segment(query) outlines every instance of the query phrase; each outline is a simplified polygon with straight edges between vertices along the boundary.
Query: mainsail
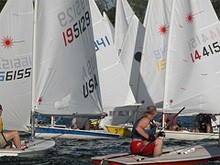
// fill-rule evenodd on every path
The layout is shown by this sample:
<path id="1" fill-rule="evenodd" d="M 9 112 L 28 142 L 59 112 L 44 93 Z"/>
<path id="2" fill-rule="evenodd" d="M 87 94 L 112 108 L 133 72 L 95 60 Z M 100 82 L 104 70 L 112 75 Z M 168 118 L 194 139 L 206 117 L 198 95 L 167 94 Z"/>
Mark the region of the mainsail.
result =
<path id="1" fill-rule="evenodd" d="M 93 46 L 94 41 L 92 27 L 92 22 L 89 4 L 90 3 L 86 0 L 80 2 L 69 0 L 39 0 L 37 8 L 35 34 L 37 34 L 35 44 L 34 69 L 33 80 L 34 92 L 33 101 L 38 112 L 46 114 L 97 114 L 102 113 L 100 91 L 100 84 L 98 74 L 95 51 Z"/>
<path id="2" fill-rule="evenodd" d="M 129 84 L 136 99 L 137 97 L 137 93 L 139 77 L 141 60 L 142 54 L 143 45 L 145 33 L 145 29 L 142 24 L 139 20 L 136 15 L 133 15 L 133 16 L 128 27 L 126 34 L 124 38 L 124 41 L 121 48 L 121 52 L 119 55 L 119 57 L 121 61 L 125 71 Z"/>
<path id="3" fill-rule="evenodd" d="M 110 33 L 104 29 L 110 25 L 103 20 L 102 16 L 97 7 L 94 0 L 90 0 L 90 2 L 94 32 L 94 36 L 95 40 L 94 43 L 96 51 L 97 60 L 100 80 L 101 88 L 101 93 L 104 111 L 113 110 L 115 107 L 129 105 L 135 103 L 135 99 L 128 83 L 127 78 L 114 46 L 112 38 Z"/>
<path id="4" fill-rule="evenodd" d="M 140 69 L 140 74 L 138 88 L 137 101 L 143 103 L 147 105 L 152 104 L 160 104 L 158 105 L 161 109 L 163 105 L 162 105 L 164 94 L 165 74 L 166 64 L 167 48 L 169 35 L 170 23 L 171 11 L 173 0 L 149 0 L 148 4 L 145 22 L 146 29 L 144 42 L 142 59 Z"/>
<path id="5" fill-rule="evenodd" d="M 8 0 L 3 9 L 0 15 L 0 38 L 1 42 L 0 51 L 0 89 L 1 93 L 0 98 L 0 104 L 2 104 L 4 111 L 2 116 L 4 123 L 4 129 L 9 130 L 20 130 L 25 131 L 30 122 L 31 102 L 31 77 L 32 57 L 33 15 L 33 2 L 29 0 L 21 0 L 17 1 L 13 0 Z"/>
<path id="6" fill-rule="evenodd" d="M 95 40 L 94 43 L 96 51 L 97 61 L 100 80 L 101 92 L 103 107 L 104 111 L 110 115 L 102 121 L 102 124 L 105 125 L 104 123 L 111 124 L 112 117 L 115 113 L 115 109 L 119 109 L 122 111 L 124 111 L 123 107 L 133 105 L 137 102 L 136 101 L 129 85 L 124 69 L 116 51 L 113 42 L 112 36 L 110 32 L 104 29 L 109 29 L 109 23 L 104 20 L 101 14 L 96 5 L 94 0 L 90 0 L 90 2 L 94 32 L 94 36 Z M 120 122 L 123 122 L 121 117 L 117 116 L 114 120 L 120 120 Z"/>
<path id="7" fill-rule="evenodd" d="M 127 0 L 117 0 L 116 5 L 115 25 L 115 34 L 114 41 L 117 53 L 120 54 L 121 48 L 124 41 L 124 38 L 126 34 L 129 24 L 134 14 L 134 13 L 132 9 L 128 3 Z"/>
<path id="8" fill-rule="evenodd" d="M 166 70 L 165 92 L 164 105 L 166 112 L 173 112 L 178 111 L 183 107 L 187 108 L 183 111 L 186 113 L 219 113 L 219 102 L 220 84 L 219 86 L 220 78 L 219 72 L 220 68 L 219 64 L 220 58 L 220 24 L 210 1 L 204 0 L 181 0 L 173 2 L 170 29 Z"/>

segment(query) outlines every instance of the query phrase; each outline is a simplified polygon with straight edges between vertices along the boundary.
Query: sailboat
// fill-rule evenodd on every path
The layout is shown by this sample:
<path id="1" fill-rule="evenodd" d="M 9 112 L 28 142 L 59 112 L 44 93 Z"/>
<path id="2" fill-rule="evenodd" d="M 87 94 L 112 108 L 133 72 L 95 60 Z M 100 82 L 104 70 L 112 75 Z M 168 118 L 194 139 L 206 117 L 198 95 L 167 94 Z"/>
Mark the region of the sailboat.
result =
<path id="1" fill-rule="evenodd" d="M 148 2 L 148 8 L 146 13 L 145 20 L 146 31 L 143 52 L 142 61 L 140 71 L 141 75 L 139 81 L 137 99 L 138 102 L 142 102 L 147 105 L 150 104 L 155 104 L 158 108 L 163 108 L 165 82 L 166 66 L 167 66 L 166 62 L 168 47 L 168 40 L 170 36 L 170 22 L 173 0 L 162 1 L 160 0 L 153 0 Z M 218 133 L 201 133 L 189 131 L 188 130 L 178 131 L 165 130 L 167 139 L 184 139 L 191 140 L 202 139 L 211 138 L 209 139 L 214 139 L 218 138 Z M 210 2 L 206 2 L 207 6 L 206 9 L 210 10 L 209 19 L 214 21 L 218 21 L 216 14 Z M 158 7 L 161 14 L 155 14 L 155 12 L 158 12 Z M 197 112 L 192 111 L 191 116 Z M 187 107 L 180 115 L 186 111 Z M 172 111 L 171 114 L 176 113 Z M 158 44 L 154 44 L 155 41 Z M 163 127 L 165 127 L 164 124 L 163 122 Z M 150 41 L 154 40 L 154 42 Z"/>
<path id="2" fill-rule="evenodd" d="M 58 0 L 56 1 L 39 1 L 39 9 L 36 31 L 37 34 L 36 38 L 38 42 L 35 49 L 36 53 L 35 62 L 35 74 L 33 75 L 36 89 L 35 95 L 34 95 L 36 102 L 34 102 L 35 107 L 35 111 L 41 114 L 52 116 L 68 116 L 73 118 L 79 116 L 88 116 L 100 115 L 103 113 L 100 93 L 100 84 L 98 74 L 94 44 L 94 40 L 92 26 L 92 18 L 88 1 L 82 1 L 78 7 L 78 1 L 64 0 L 62 1 Z M 77 138 L 84 139 L 119 138 L 119 134 L 111 134 L 103 130 L 83 130 L 73 129 L 57 125 L 39 125 L 36 129 L 36 136 L 39 137 L 66 138 L 73 139 Z"/>
<path id="3" fill-rule="evenodd" d="M 212 110 L 210 109 L 214 105 L 218 105 L 214 98 L 209 99 L 209 97 L 215 97 L 218 87 L 213 84 L 217 83 L 218 74 L 215 78 L 210 76 L 217 72 L 217 67 L 214 66 L 215 62 L 208 59 L 206 62 L 199 62 L 194 65 L 196 61 L 192 61 L 196 58 L 197 60 L 198 49 L 203 46 L 203 52 L 202 56 L 209 56 L 209 53 L 206 49 L 205 44 L 196 45 L 195 46 L 193 42 L 193 47 L 189 46 L 191 45 L 193 39 L 191 38 L 188 49 L 184 51 L 180 49 L 178 43 L 175 51 L 189 53 L 191 59 L 188 64 L 189 68 L 185 65 L 178 66 L 175 72 L 177 72 L 178 74 L 173 74 L 173 69 L 170 68 L 176 67 L 178 61 L 174 62 L 175 58 L 173 57 L 168 59 L 165 82 L 164 107 L 166 113 L 175 112 L 175 110 L 179 105 L 176 104 L 184 104 L 186 108 L 183 113 L 208 113 L 217 114 L 219 113 L 216 108 Z M 185 24 L 181 23 L 179 24 L 182 29 L 180 34 L 177 33 L 181 28 L 175 28 L 170 35 L 173 34 L 178 34 L 176 37 L 172 37 L 169 42 L 172 46 L 169 50 L 168 54 L 174 54 L 173 46 L 176 40 L 182 37 L 181 35 L 189 36 L 190 33 L 194 33 L 195 30 L 197 33 L 204 33 L 206 32 L 197 32 L 201 29 L 210 26 L 209 32 L 214 36 L 216 32 L 212 32 L 213 26 L 219 22 L 216 14 L 212 5 L 210 1 L 207 2 L 200 3 L 196 6 L 195 4 L 191 10 L 192 14 L 188 13 L 185 18 Z M 206 133 L 204 138 L 218 138 L 218 132 L 214 133 Z M 188 78 L 182 81 L 180 77 L 176 78 L 176 76 L 187 74 L 188 72 L 194 78 Z M 193 134 L 195 139 L 204 135 L 203 133 L 191 133 L 191 137 Z M 170 89 L 174 82 L 175 84 L 175 97 L 173 97 L 173 90 Z M 196 88 L 193 87 L 195 83 L 203 83 Z M 186 68 L 180 74 L 179 70 L 183 66 Z M 183 60 L 187 60 L 187 55 L 185 58 L 182 54 Z M 214 87 L 209 89 L 209 85 L 214 85 Z M 216 90 L 216 92 L 210 93 L 212 90 Z M 184 4 L 187 8 L 188 3 Z M 177 9 L 181 6 L 176 5 Z M 189 37 L 183 37 L 187 40 Z M 218 51 L 212 53 L 218 54 Z M 209 108 L 203 106 L 212 106 Z M 190 67 L 194 68 L 189 71 Z M 185 137 L 186 137 L 190 134 L 187 133 Z M 204 40 L 205 35 L 202 34 Z M 174 98 L 178 95 L 178 99 Z M 203 96 L 207 96 L 206 100 Z M 205 18 L 203 13 L 206 13 Z M 172 12 L 175 14 L 176 10 Z M 177 22 L 176 19 L 173 24 Z M 172 82 L 170 79 L 172 75 Z M 196 36 L 193 34 L 191 37 Z M 216 25 L 217 28 L 220 25 Z M 178 135 L 178 132 L 175 133 Z M 200 13 L 198 12 L 200 9 Z M 192 90 L 189 92 L 187 91 Z"/>
<path id="4" fill-rule="evenodd" d="M 220 50 L 219 42 L 220 36 L 220 23 L 211 17 L 212 13 L 210 1 L 204 0 L 197 0 L 193 1 L 189 0 L 181 0 L 177 1 L 173 1 L 171 14 L 170 33 L 168 45 L 167 63 L 165 85 L 165 91 L 164 104 L 166 108 L 166 112 L 178 112 L 183 106 L 186 107 L 183 113 L 190 113 L 194 112 L 201 113 L 210 113 L 214 114 L 219 113 L 219 107 L 218 109 L 219 99 L 218 101 L 220 88 L 219 79 L 220 81 L 218 60 L 220 60 L 219 54 Z M 206 145 L 199 145 L 165 153 L 160 156 L 155 158 L 144 156 L 129 154 L 119 154 L 96 157 L 92 158 L 93 163 L 118 164 L 116 165 L 129 164 L 179 164 L 191 164 L 208 162 L 209 161 L 220 160 L 220 144 L 208 144 Z"/>
<path id="5" fill-rule="evenodd" d="M 122 126 L 129 119 L 133 121 L 132 117 L 134 117 L 133 113 L 134 113 L 138 106 L 135 99 L 131 89 L 124 69 L 114 45 L 111 31 L 109 30 L 111 27 L 109 23 L 103 19 L 103 17 L 100 12 L 94 0 L 89 0 L 91 9 L 94 32 L 95 43 L 94 41 L 96 51 L 98 68 L 100 79 L 100 83 L 102 99 L 103 107 L 104 111 L 109 115 L 100 121 L 100 126 L 101 126 L 111 132 L 114 133 L 125 132 L 123 131 L 130 132 Z M 106 28 L 108 30 L 102 30 Z M 114 131 L 116 127 L 117 131 Z"/>
<path id="6" fill-rule="evenodd" d="M 0 30 L 1 28 L 0 35 L 1 40 L 0 53 L 1 68 L 0 75 L 1 79 L 0 85 L 1 93 L 0 97 L 1 103 L 5 110 L 2 116 L 4 124 L 3 126 L 3 130 L 16 130 L 29 133 L 30 120 L 31 116 L 31 79 L 32 57 L 33 51 L 32 47 L 33 35 L 33 15 L 34 13 L 32 0 L 8 0 L 3 9 L 0 15 Z M 54 140 L 38 139 L 28 139 L 21 142 L 23 146 L 25 145 L 27 146 L 23 150 L 3 149 L 0 150 L 0 156 L 12 156 L 27 157 L 44 156 L 55 144 Z"/>
<path id="7" fill-rule="evenodd" d="M 134 13 L 132 17 L 129 21 L 129 23 L 125 34 L 123 43 L 120 49 L 119 57 L 125 72 L 126 76 L 127 83 L 129 83 L 130 87 L 135 98 L 136 100 L 137 92 L 137 88 L 139 76 L 139 71 L 141 59 L 145 29 L 143 26 L 140 22 L 135 14 Z M 132 128 L 132 124 L 131 124 L 135 119 L 136 118 L 134 114 L 140 113 L 138 112 L 141 108 L 132 109 L 128 107 L 121 109 L 119 111 L 120 113 L 129 114 L 127 118 L 131 117 L 132 121 L 128 119 L 123 121 L 125 123 L 118 125 L 112 125 L 112 123 L 111 123 L 106 126 L 109 131 L 114 132 L 120 132 L 124 130 L 127 137 L 130 137 L 131 130 Z M 123 5 L 127 7 L 124 12 L 132 10 L 127 1 L 123 0 L 122 2 L 128 5 Z M 117 11 L 121 9 L 120 6 L 117 6 Z M 127 21 L 126 18 L 120 17 L 121 16 L 118 17 Z M 116 14 L 116 20 L 118 16 Z M 131 10 L 126 10 L 127 8 Z M 115 113 L 117 113 L 116 111 L 115 109 Z M 140 103 L 139 106 L 141 105 Z"/>

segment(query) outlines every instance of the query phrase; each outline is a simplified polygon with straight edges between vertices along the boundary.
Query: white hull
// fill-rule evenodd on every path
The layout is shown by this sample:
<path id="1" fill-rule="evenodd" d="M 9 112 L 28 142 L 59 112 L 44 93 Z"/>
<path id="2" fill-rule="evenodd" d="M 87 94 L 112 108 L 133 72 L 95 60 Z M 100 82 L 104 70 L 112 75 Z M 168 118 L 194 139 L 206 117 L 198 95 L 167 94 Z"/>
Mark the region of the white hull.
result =
<path id="1" fill-rule="evenodd" d="M 22 150 L 8 149 L 0 149 L 0 157 L 5 156 L 10 156 L 27 157 L 41 157 L 46 155 L 55 145 L 55 144 L 54 140 L 50 139 L 36 139 L 32 142 L 31 140 L 28 144 L 28 147 Z"/>
<path id="2" fill-rule="evenodd" d="M 162 156 L 158 157 L 147 157 L 143 156 L 126 154 L 122 155 L 118 154 L 95 157 L 92 158 L 92 162 L 96 164 L 102 164 L 127 165 L 131 165 L 139 164 L 137 165 L 144 164 L 176 164 L 174 165 L 183 164 L 187 164 L 187 165 L 205 162 L 207 162 L 210 160 L 220 160 L 220 146 L 215 144 L 216 145 L 211 145 L 203 146 L 201 145 L 185 149 L 169 152 L 162 154 Z"/>
<path id="3" fill-rule="evenodd" d="M 68 128 L 49 127 L 44 126 L 40 126 L 35 133 L 36 137 L 45 137 L 52 138 L 69 139 L 112 139 L 119 138 L 119 134 L 116 134 L 105 132 L 105 130 L 76 130 Z"/>
<path id="4" fill-rule="evenodd" d="M 166 134 L 165 138 L 168 139 L 184 140 L 196 140 L 211 139 L 217 139 L 219 138 L 219 134 L 217 133 L 201 133 L 197 132 L 181 131 L 173 131 L 165 130 L 165 136 Z"/>

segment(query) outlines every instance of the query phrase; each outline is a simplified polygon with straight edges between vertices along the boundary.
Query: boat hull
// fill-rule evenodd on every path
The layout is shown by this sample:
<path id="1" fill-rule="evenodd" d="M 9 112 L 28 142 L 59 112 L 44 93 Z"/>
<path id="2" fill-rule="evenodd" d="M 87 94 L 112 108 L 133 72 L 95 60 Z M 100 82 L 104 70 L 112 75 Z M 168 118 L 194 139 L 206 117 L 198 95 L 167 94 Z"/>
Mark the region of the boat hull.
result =
<path id="1" fill-rule="evenodd" d="M 103 130 L 78 130 L 66 128 L 49 127 L 45 127 L 41 126 L 37 128 L 36 135 L 38 137 L 46 137 L 53 138 L 70 139 L 115 139 L 120 137 L 119 134 L 116 134 L 108 133 Z"/>
<path id="2" fill-rule="evenodd" d="M 11 148 L 9 149 L 0 149 L 0 157 L 5 156 L 9 156 L 26 157 L 42 157 L 49 153 L 55 145 L 55 144 L 54 140 L 50 139 L 46 139 L 40 138 L 38 139 L 34 139 L 34 141 L 32 141 L 28 142 L 27 148 L 25 148 L 22 150 L 16 150 Z"/>
<path id="3" fill-rule="evenodd" d="M 183 140 L 197 140 L 212 139 L 217 139 L 219 138 L 219 134 L 217 133 L 203 133 L 197 132 L 181 131 L 175 131 L 165 130 L 166 139 L 170 139 Z"/>
<path id="4" fill-rule="evenodd" d="M 118 165 L 146 165 L 150 164 L 152 165 L 154 164 L 169 165 L 173 164 L 178 165 L 183 165 L 187 164 L 188 165 L 192 164 L 208 162 L 209 161 L 220 160 L 220 146 L 218 145 L 208 145 L 206 146 L 200 145 L 186 149 L 182 149 L 175 151 L 163 153 L 160 157 L 149 157 L 136 155 L 128 154 L 129 153 L 122 154 L 118 154 L 96 157 L 92 157 L 92 162 L 95 164 L 99 164 Z"/>
<path id="5" fill-rule="evenodd" d="M 130 137 L 131 135 L 131 129 L 130 131 L 127 127 L 121 126 L 111 125 L 107 125 L 105 126 L 109 132 L 115 134 L 119 134 L 121 138 L 122 137 Z"/>

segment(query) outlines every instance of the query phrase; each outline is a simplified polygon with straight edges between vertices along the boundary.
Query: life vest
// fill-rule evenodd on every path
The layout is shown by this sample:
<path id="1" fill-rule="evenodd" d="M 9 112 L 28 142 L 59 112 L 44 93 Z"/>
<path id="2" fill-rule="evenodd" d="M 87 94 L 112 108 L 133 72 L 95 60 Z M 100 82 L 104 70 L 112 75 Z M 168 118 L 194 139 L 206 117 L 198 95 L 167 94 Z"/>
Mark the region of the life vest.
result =
<path id="1" fill-rule="evenodd" d="M 0 119 L 0 132 L 3 132 L 3 122 L 1 116 Z"/>
<path id="2" fill-rule="evenodd" d="M 134 123 L 131 135 L 131 138 L 133 138 L 145 140 L 146 138 L 139 134 L 136 129 L 139 122 L 143 117 L 141 118 Z M 150 129 L 149 130 L 145 129 L 144 131 L 149 135 L 154 135 L 156 132 L 156 126 L 153 121 L 150 121 Z"/>

